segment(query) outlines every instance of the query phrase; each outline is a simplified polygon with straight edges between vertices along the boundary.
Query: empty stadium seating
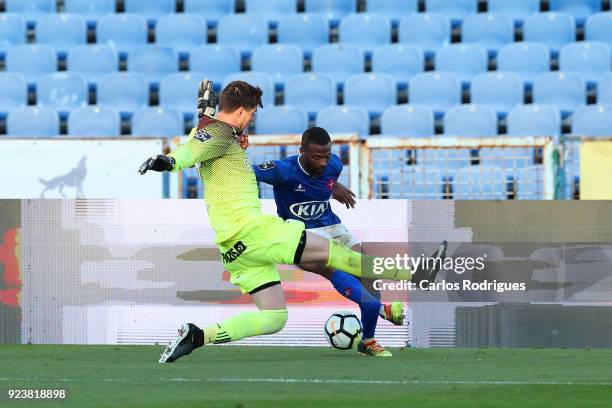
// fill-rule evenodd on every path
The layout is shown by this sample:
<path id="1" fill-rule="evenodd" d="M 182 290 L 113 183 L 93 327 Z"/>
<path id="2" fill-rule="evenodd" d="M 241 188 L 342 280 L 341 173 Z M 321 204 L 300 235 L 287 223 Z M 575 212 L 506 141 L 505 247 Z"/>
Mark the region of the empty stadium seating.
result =
<path id="1" fill-rule="evenodd" d="M 551 136 L 557 138 L 561 131 L 561 117 L 559 111 L 554 107 L 547 105 L 542 105 L 532 104 L 530 105 L 521 105 L 516 107 L 509 112 L 507 119 L 507 134 L 510 136 Z"/>
<path id="2" fill-rule="evenodd" d="M 238 14 L 226 16 L 220 19 L 217 28 L 217 42 L 230 45 L 241 51 L 244 56 L 250 56 L 253 49 L 268 42 L 268 26 L 266 21 L 262 17 L 247 15 Z"/>
<path id="3" fill-rule="evenodd" d="M 182 13 L 176 14 L 170 14 L 160 17 L 155 26 L 156 43 L 163 46 L 170 47 L 177 51 L 185 59 L 190 51 L 206 42 L 206 20 L 199 15 Z"/>
<path id="4" fill-rule="evenodd" d="M 406 87 L 410 77 L 423 72 L 424 68 L 424 54 L 421 48 L 415 45 L 403 44 L 389 44 L 376 49 L 372 56 L 372 71 L 376 73 L 386 73 L 392 75 L 400 87 Z"/>
<path id="5" fill-rule="evenodd" d="M 68 112 L 73 109 L 86 105 L 88 101 L 88 88 L 86 80 L 82 75 L 70 72 L 60 72 L 43 75 L 39 78 L 37 86 L 37 102 L 38 106 L 43 106 L 50 107 L 60 112 L 63 116 L 67 116 Z"/>
<path id="6" fill-rule="evenodd" d="M 598 98 L 597 100 L 599 104 L 612 105 L 612 72 L 609 72 L 601 78 L 597 86 Z"/>
<path id="7" fill-rule="evenodd" d="M 531 84 L 535 78 L 541 74 L 549 71 L 550 67 L 550 53 L 547 47 L 540 43 L 519 42 L 506 45 L 500 49 L 497 58 L 497 66 L 498 70 L 515 72 L 521 75 L 526 84 Z"/>
<path id="8" fill-rule="evenodd" d="M 391 42 L 391 24 L 389 19 L 385 16 L 376 14 L 360 13 L 356 14 L 352 14 L 342 19 L 339 28 L 339 39 L 341 43 L 348 44 L 352 44 L 364 50 L 368 55 L 372 53 L 374 49 L 387 44 Z"/>
<path id="9" fill-rule="evenodd" d="M 596 105 L 592 105 L 590 106 L 583 106 L 579 108 L 573 113 L 572 122 L 572 133 L 583 136 L 594 137 L 612 137 L 612 106 Z"/>
<path id="10" fill-rule="evenodd" d="M 285 80 L 289 77 L 303 72 L 303 55 L 302 51 L 298 46 L 291 44 L 272 44 L 258 47 L 253 51 L 252 60 L 252 70 L 267 73 L 271 75 L 277 85 L 280 87 L 284 84 Z"/>
<path id="11" fill-rule="evenodd" d="M 395 104 L 397 99 L 396 92 L 396 84 L 394 79 L 390 75 L 382 73 L 364 73 L 354 75 L 346 79 L 344 90 L 344 101 L 346 105 L 361 107 L 365 109 L 372 115 L 379 115 L 387 108 Z"/>
<path id="12" fill-rule="evenodd" d="M 443 46 L 451 43 L 451 23 L 448 17 L 444 15 L 431 13 L 417 13 L 401 18 L 398 30 L 398 38 L 400 43 L 405 43 L 417 45 L 423 49 L 428 57 L 432 57 L 437 50 Z"/>
<path id="13" fill-rule="evenodd" d="M 585 27 L 585 39 L 588 41 L 594 41 L 605 42 L 612 48 L 612 12 L 607 12 L 605 13 L 600 13 L 594 14 L 587 19 Z"/>
<path id="14" fill-rule="evenodd" d="M 8 49 L 14 46 L 26 43 L 26 21 L 21 15 L 4 13 L 0 15 L 0 57 L 3 58 Z"/>
<path id="15" fill-rule="evenodd" d="M 364 136 L 369 134 L 369 119 L 367 111 L 362 108 L 346 106 L 331 106 L 320 110 L 317 115 L 316 120 L 316 125 L 324 128 L 331 133 L 355 133 Z"/>
<path id="16" fill-rule="evenodd" d="M 68 71 L 77 73 L 83 75 L 90 84 L 95 85 L 99 80 L 104 75 L 118 71 L 118 55 L 115 48 L 106 44 L 88 44 L 71 48 L 68 53 L 67 60 L 67 67 Z"/>
<path id="17" fill-rule="evenodd" d="M 547 46 L 553 54 L 557 54 L 563 46 L 576 40 L 576 27 L 574 18 L 569 14 L 565 13 L 545 12 L 531 15 L 526 20 L 524 24 L 524 32 L 523 37 L 526 42 L 538 42 Z"/>
<path id="18" fill-rule="evenodd" d="M 386 109 L 382 115 L 381 120 L 381 134 L 390 136 L 411 137 L 429 137 L 434 136 L 435 132 L 433 111 L 425 107 L 416 105 L 396 105 Z"/>
<path id="19" fill-rule="evenodd" d="M 111 107 L 91 106 L 84 106 L 71 111 L 68 120 L 68 135 L 82 137 L 111 137 L 120 136 L 121 132 L 120 128 L 121 120 L 119 112 Z"/>
<path id="20" fill-rule="evenodd" d="M 334 27 L 338 24 L 339 20 L 349 14 L 357 11 L 357 0 L 304 0 L 304 7 L 306 12 L 309 13 L 319 14 L 327 18 Z"/>
<path id="21" fill-rule="evenodd" d="M 430 108 L 439 116 L 443 114 L 448 108 L 461 103 L 461 84 L 458 78 L 452 74 L 441 72 L 428 72 L 413 76 L 410 80 L 409 85 L 410 92 L 409 101 L 411 104 L 422 105 Z"/>
<path id="22" fill-rule="evenodd" d="M 524 87 L 522 79 L 519 74 L 512 72 L 496 71 L 498 72 L 487 72 L 474 77 L 471 83 L 471 102 L 477 104 L 488 106 L 492 108 L 499 114 L 503 116 L 514 107 L 523 103 L 524 95 Z"/>
<path id="23" fill-rule="evenodd" d="M 297 45 L 301 47 L 306 56 L 310 56 L 316 48 L 329 42 L 329 26 L 327 20 L 322 16 L 314 14 L 293 14 L 280 17 L 277 30 L 278 43 L 288 43 Z"/>
<path id="24" fill-rule="evenodd" d="M 8 114 L 7 121 L 7 135 L 15 137 L 52 137 L 58 135 L 60 131 L 59 126 L 59 115 L 55 110 L 49 107 L 38 107 L 29 106 L 17 108 L 13 110 Z"/>
<path id="25" fill-rule="evenodd" d="M 306 112 L 300 108 L 288 106 L 272 107 L 257 113 L 255 127 L 256 133 L 265 134 L 302 134 L 308 127 L 308 116 Z"/>
<path id="26" fill-rule="evenodd" d="M 116 4 L 115 0 L 64 0 L 64 12 L 73 14 L 77 14 L 86 20 L 87 24 L 92 27 L 96 25 L 98 20 L 103 16 L 110 13 L 114 13 L 116 10 Z"/>
<path id="27" fill-rule="evenodd" d="M 64 14 L 50 14 L 42 17 L 38 20 L 36 27 L 36 39 L 37 43 L 50 45 L 58 52 L 61 57 L 65 56 L 70 48 L 86 43 L 86 24 L 84 19 L 78 15 Z"/>
<path id="28" fill-rule="evenodd" d="M 6 71 L 20 73 L 25 76 L 28 85 L 33 87 L 42 75 L 57 71 L 57 55 L 53 48 L 47 45 L 41 44 L 24 44 L 22 45 L 13 47 L 8 50 L 6 56 Z"/>
<path id="29" fill-rule="evenodd" d="M 159 136 L 170 137 L 184 134 L 185 130 L 182 115 L 175 110 L 158 107 L 152 107 L 136 111 L 132 117 L 132 136 Z"/>
<path id="30" fill-rule="evenodd" d="M 285 105 L 297 107 L 306 110 L 309 114 L 313 116 L 320 110 L 328 106 L 336 105 L 336 85 L 334 80 L 331 76 L 326 74 L 304 73 L 290 78 L 286 81 L 284 90 L 285 98 Z"/>
<path id="31" fill-rule="evenodd" d="M 208 44 L 195 48 L 190 52 L 189 59 L 190 70 L 203 73 L 216 84 L 216 91 L 219 91 L 224 79 L 231 74 L 240 71 L 241 62 L 240 57 L 240 52 L 234 48 L 226 45 L 212 44 Z"/>
<path id="32" fill-rule="evenodd" d="M 125 116 L 131 115 L 135 111 L 143 108 L 148 105 L 149 95 L 149 89 L 145 79 L 141 74 L 128 72 L 107 74 L 100 79 L 98 85 L 98 104 L 115 108 Z"/>
<path id="33" fill-rule="evenodd" d="M 462 42 L 473 43 L 478 43 L 484 46 L 492 54 L 496 54 L 499 48 L 514 41 L 514 28 L 512 18 L 506 15 L 484 14 L 472 14 L 466 18 L 462 25 Z"/>
<path id="34" fill-rule="evenodd" d="M 389 18 L 395 26 L 399 23 L 399 19 L 412 13 L 417 13 L 419 8 L 418 5 L 418 0 L 368 0 L 366 3 L 366 11 L 369 13 L 379 14 Z"/>
<path id="35" fill-rule="evenodd" d="M 204 75 L 193 72 L 189 73 L 184 72 L 180 72 L 164 76 L 160 82 L 159 93 L 159 103 L 161 107 L 173 109 L 181 113 L 188 119 L 193 118 L 196 108 L 196 103 L 198 91 L 198 84 Z"/>
<path id="36" fill-rule="evenodd" d="M 607 44 L 599 42 L 577 42 L 566 45 L 562 48 L 559 56 L 559 70 L 566 72 L 572 72 L 581 76 L 589 85 L 593 86 L 605 73 L 610 71 L 612 62 L 612 54 L 610 48 Z"/>
<path id="37" fill-rule="evenodd" d="M 8 113 L 17 108 L 24 107 L 27 103 L 27 84 L 23 75 L 19 73 L 11 73 L 5 72 L 0 74 L 0 116 L 5 117 Z"/>
<path id="38" fill-rule="evenodd" d="M 553 106 L 560 110 L 563 115 L 567 116 L 576 108 L 586 103 L 586 86 L 585 82 L 579 75 L 574 73 L 555 72 L 551 72 L 540 75 L 534 80 L 533 89 L 533 102 L 539 104 L 545 104 Z"/>
<path id="39" fill-rule="evenodd" d="M 318 73 L 323 73 L 331 75 L 338 84 L 343 84 L 344 80 L 351 75 L 360 73 L 364 71 L 364 52 L 357 46 L 350 44 L 327 44 L 316 49 L 313 54 L 312 61 L 312 70 Z"/>
<path id="40" fill-rule="evenodd" d="M 139 15 L 122 13 L 124 14 L 109 14 L 99 19 L 96 30 L 98 43 L 107 43 L 115 46 L 118 52 L 123 56 L 134 49 L 147 44 L 147 24 L 145 18 Z"/>
<path id="41" fill-rule="evenodd" d="M 197 14 L 207 19 L 207 22 L 212 26 L 216 26 L 219 20 L 225 16 L 234 13 L 235 9 L 235 0 L 208 0 L 204 1 L 200 0 L 184 0 L 184 12 Z"/>
<path id="42" fill-rule="evenodd" d="M 263 93 L 262 97 L 262 101 L 264 108 L 270 107 L 275 104 L 275 89 L 273 77 L 267 73 L 257 72 L 237 72 L 226 77 L 223 84 L 224 87 L 232 81 L 241 80 L 249 83 L 262 89 Z"/>
<path id="43" fill-rule="evenodd" d="M 164 76 L 172 73 L 178 71 L 179 65 L 178 56 L 171 47 L 167 47 L 155 45 L 148 45 L 132 50 L 129 54 L 128 62 L 127 66 L 129 71 L 133 71 L 142 74 L 149 83 L 155 88 Z"/>
<path id="44" fill-rule="evenodd" d="M 295 0 L 278 0 L 274 1 L 264 0 L 245 0 L 245 11 L 247 14 L 260 16 L 269 22 L 274 24 L 278 23 L 279 19 L 286 15 L 296 13 L 297 9 L 297 4 Z"/>
<path id="45" fill-rule="evenodd" d="M 488 8 L 488 12 L 499 15 L 505 15 L 513 19 L 516 24 L 522 24 L 526 18 L 532 14 L 539 12 L 540 8 L 540 0 L 514 0 L 510 1 L 506 0 L 487 0 Z"/>
<path id="46" fill-rule="evenodd" d="M 482 45 L 476 44 L 452 44 L 440 48 L 436 54 L 435 60 L 436 70 L 451 73 L 457 76 L 460 81 L 465 85 L 469 84 L 473 77 L 487 70 L 488 61 L 486 49 Z"/>

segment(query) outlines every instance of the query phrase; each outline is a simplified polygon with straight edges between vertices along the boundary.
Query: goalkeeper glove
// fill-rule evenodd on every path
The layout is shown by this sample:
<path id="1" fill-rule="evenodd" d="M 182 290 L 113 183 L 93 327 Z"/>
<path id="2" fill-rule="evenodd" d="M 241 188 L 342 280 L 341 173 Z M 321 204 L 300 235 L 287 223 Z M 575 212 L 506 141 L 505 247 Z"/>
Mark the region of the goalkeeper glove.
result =
<path id="1" fill-rule="evenodd" d="M 205 78 L 199 83 L 198 92 L 197 103 L 198 119 L 201 120 L 205 115 L 211 118 L 215 116 L 218 100 L 217 96 L 213 89 L 213 82 Z"/>
<path id="2" fill-rule="evenodd" d="M 175 163 L 175 159 L 171 157 L 163 155 L 156 155 L 158 156 L 153 156 L 145 161 L 139 168 L 139 172 L 142 176 L 149 170 L 160 172 L 165 171 L 171 171 L 174 167 Z"/>

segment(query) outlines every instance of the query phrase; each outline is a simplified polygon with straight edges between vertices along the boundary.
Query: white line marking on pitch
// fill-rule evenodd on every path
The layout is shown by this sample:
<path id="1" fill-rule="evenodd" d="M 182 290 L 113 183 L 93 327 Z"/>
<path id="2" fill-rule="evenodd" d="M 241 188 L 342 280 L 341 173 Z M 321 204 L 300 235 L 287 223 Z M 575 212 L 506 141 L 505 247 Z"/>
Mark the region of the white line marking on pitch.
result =
<path id="1" fill-rule="evenodd" d="M 565 385 L 602 386 L 612 386 L 612 382 L 582 382 L 560 381 L 512 381 L 448 380 L 361 380 L 339 379 L 302 379 L 280 378 L 184 378 L 180 377 L 160 378 L 102 378 L 98 379 L 94 378 L 18 378 L 0 377 L 0 382 L 88 382 L 92 381 L 111 382 L 155 381 L 168 382 L 199 382 L 222 383 L 226 382 L 247 383 L 251 382 L 276 383 L 351 384 L 401 385 L 554 385 L 552 386 Z"/>

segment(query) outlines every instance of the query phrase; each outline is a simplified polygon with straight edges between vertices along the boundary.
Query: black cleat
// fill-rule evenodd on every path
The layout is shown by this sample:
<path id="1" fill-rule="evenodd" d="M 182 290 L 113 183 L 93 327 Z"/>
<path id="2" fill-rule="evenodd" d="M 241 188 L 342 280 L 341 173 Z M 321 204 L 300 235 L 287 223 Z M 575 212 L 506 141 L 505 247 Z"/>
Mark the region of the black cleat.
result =
<path id="1" fill-rule="evenodd" d="M 427 281 L 429 283 L 435 282 L 436 277 L 438 272 L 442 265 L 446 257 L 448 241 L 444 240 L 438 246 L 433 254 L 429 258 L 429 260 L 434 260 L 432 264 L 430 270 L 425 267 L 430 265 L 428 264 L 421 267 L 416 271 L 412 278 L 411 282 L 412 282 L 418 285 L 423 281 Z"/>
<path id="2" fill-rule="evenodd" d="M 159 363 L 168 363 L 173 362 L 179 358 L 190 354 L 195 348 L 199 347 L 198 342 L 198 337 L 202 339 L 200 342 L 203 343 L 203 336 L 202 330 L 192 323 L 184 323 L 178 330 L 178 337 L 165 349 L 160 358 Z"/>

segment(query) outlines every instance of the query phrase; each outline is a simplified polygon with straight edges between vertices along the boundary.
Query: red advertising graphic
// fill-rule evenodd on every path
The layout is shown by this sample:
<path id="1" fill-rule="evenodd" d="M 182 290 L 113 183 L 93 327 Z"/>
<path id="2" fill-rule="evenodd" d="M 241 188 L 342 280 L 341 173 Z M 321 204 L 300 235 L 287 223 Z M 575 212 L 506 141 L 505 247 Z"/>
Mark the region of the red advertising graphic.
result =
<path id="1" fill-rule="evenodd" d="M 0 242 L 0 265 L 3 265 L 4 274 L 0 278 L 3 282 L 3 289 L 0 289 L 0 303 L 12 307 L 19 307 L 19 296 L 22 284 L 20 276 L 19 262 L 20 240 L 20 232 L 19 228 L 13 228 L 6 231 Z"/>

